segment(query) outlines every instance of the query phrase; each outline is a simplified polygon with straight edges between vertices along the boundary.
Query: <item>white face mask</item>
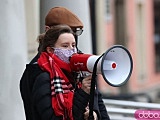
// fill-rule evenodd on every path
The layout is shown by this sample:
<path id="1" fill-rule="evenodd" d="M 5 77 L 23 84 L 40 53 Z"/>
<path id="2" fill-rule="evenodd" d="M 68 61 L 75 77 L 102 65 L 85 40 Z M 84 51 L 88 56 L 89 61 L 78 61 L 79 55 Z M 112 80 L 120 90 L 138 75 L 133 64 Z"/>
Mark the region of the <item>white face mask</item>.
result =
<path id="1" fill-rule="evenodd" d="M 58 55 L 58 59 L 59 58 L 63 61 L 67 63 L 69 63 L 69 58 L 72 54 L 77 53 L 77 49 L 76 48 L 72 49 L 64 49 L 58 48 L 54 48 L 54 53 L 57 57 Z"/>

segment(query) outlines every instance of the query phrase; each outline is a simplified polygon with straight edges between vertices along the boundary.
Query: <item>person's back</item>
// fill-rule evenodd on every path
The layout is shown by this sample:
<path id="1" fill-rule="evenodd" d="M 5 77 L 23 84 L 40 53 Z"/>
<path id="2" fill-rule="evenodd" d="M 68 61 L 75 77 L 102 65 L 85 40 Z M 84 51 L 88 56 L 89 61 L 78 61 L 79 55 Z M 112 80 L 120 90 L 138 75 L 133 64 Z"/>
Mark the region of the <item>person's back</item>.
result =
<path id="1" fill-rule="evenodd" d="M 25 113 L 26 115 L 26 120 L 36 120 L 35 116 L 36 117 L 35 115 L 34 117 L 34 112 L 32 102 L 31 96 L 32 98 L 32 93 L 33 85 L 37 76 L 41 73 L 42 73 L 42 71 L 39 67 L 38 64 L 27 64 L 26 67 L 26 69 L 22 76 L 21 80 L 20 81 L 20 88 L 21 96 L 23 100 Z"/>

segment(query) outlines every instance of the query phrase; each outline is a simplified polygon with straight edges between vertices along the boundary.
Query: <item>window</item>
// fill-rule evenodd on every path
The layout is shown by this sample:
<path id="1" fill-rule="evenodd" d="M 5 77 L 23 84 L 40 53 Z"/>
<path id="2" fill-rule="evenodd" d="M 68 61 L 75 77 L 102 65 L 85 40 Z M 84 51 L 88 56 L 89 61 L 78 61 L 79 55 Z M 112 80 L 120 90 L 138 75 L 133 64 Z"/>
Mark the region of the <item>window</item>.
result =
<path id="1" fill-rule="evenodd" d="M 105 6 L 106 10 L 106 19 L 107 21 L 111 20 L 111 0 L 105 0 L 105 4 L 106 8 Z"/>

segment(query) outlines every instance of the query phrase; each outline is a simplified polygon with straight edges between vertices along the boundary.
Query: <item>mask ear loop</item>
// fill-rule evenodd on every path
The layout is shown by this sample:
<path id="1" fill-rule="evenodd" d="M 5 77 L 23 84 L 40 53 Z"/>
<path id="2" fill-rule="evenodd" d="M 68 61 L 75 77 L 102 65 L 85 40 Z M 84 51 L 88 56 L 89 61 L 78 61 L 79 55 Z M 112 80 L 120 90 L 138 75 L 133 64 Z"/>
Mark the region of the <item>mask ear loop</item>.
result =
<path id="1" fill-rule="evenodd" d="M 55 48 L 53 47 L 51 47 L 53 51 L 53 55 L 54 54 Z"/>

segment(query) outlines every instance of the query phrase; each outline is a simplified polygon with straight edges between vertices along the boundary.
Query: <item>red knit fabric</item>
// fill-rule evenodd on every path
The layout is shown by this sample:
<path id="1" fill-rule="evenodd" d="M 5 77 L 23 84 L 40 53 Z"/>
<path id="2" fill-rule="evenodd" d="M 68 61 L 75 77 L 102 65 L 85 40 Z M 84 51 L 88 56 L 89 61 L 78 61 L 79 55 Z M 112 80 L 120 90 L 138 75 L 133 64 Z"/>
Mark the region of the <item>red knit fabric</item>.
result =
<path id="1" fill-rule="evenodd" d="M 49 72 L 51 81 L 51 89 L 52 103 L 52 107 L 54 110 L 56 116 L 63 116 L 63 120 L 73 120 L 72 109 L 72 103 L 74 92 L 73 93 L 73 88 L 70 82 L 61 69 L 68 70 L 66 71 L 71 72 L 71 70 L 68 64 L 60 60 L 57 56 L 52 53 L 50 53 L 42 52 L 39 59 L 38 60 L 38 64 L 41 68 L 43 70 Z"/>

